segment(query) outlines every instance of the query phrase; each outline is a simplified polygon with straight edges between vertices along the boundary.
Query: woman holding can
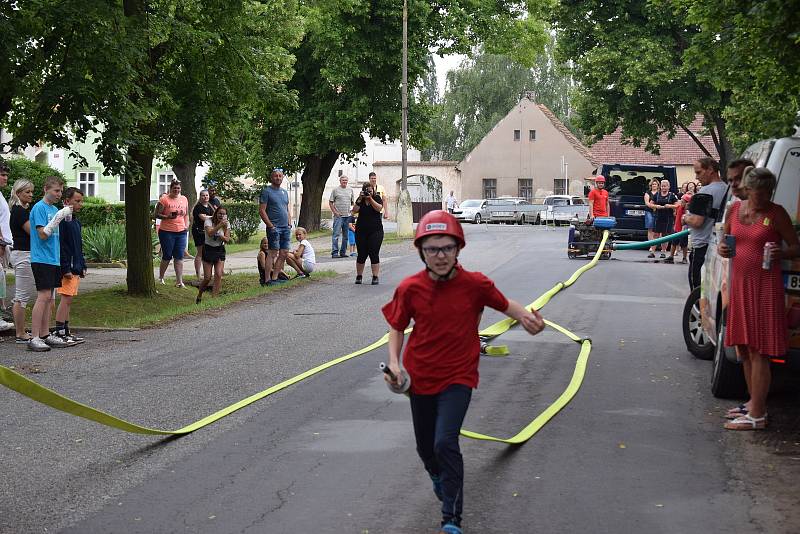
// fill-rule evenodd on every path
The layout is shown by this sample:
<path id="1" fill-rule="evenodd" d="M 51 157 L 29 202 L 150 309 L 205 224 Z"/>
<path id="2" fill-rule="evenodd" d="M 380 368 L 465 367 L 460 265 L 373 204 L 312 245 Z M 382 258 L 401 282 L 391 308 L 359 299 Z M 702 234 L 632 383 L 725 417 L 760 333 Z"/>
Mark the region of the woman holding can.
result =
<path id="1" fill-rule="evenodd" d="M 800 245 L 790 217 L 783 207 L 771 201 L 777 179 L 768 169 L 748 167 L 744 174 L 744 185 L 748 192 L 748 198 L 732 205 L 724 225 L 725 238 L 717 248 L 722 257 L 731 258 L 731 273 L 725 346 L 735 346 L 738 359 L 742 362 L 750 398 L 747 402 L 728 411 L 725 418 L 732 419 L 723 426 L 731 430 L 754 430 L 766 428 L 767 422 L 766 401 L 771 380 L 770 357 L 780 357 L 786 353 L 787 330 L 781 260 L 800 256 Z"/>

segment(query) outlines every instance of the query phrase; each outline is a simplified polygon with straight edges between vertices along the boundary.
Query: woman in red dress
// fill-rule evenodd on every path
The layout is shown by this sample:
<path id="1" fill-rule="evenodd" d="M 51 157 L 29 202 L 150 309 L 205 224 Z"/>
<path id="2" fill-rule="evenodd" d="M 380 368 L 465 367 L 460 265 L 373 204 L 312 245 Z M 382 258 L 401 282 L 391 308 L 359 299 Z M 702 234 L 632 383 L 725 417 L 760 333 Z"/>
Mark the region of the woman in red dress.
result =
<path id="1" fill-rule="evenodd" d="M 767 419 L 766 401 L 771 379 L 769 358 L 783 356 L 786 351 L 787 332 L 781 260 L 797 257 L 800 253 L 800 245 L 790 217 L 783 207 L 771 201 L 777 179 L 767 168 L 750 168 L 745 170 L 744 184 L 749 194 L 747 199 L 731 206 L 724 227 L 726 233 L 735 236 L 736 248 L 731 263 L 731 277 L 725 346 L 735 346 L 738 358 L 742 363 L 750 397 L 747 403 L 729 411 L 726 417 L 732 420 L 724 424 L 727 430 L 753 430 L 766 428 Z M 766 242 L 772 242 L 770 269 L 761 268 Z M 730 257 L 731 249 L 722 242 L 717 250 L 722 257 Z"/>

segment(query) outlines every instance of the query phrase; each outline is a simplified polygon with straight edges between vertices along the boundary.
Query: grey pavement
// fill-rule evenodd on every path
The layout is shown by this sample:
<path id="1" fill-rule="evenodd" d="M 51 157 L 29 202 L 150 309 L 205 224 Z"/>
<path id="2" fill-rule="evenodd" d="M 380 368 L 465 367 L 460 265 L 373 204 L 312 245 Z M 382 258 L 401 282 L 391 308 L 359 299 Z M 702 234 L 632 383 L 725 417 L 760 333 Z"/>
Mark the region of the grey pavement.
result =
<path id="1" fill-rule="evenodd" d="M 7 390 L 1 390 L 0 532 L 141 533 L 164 532 L 233 533 L 411 533 L 436 531 L 439 509 L 414 448 L 407 398 L 389 393 L 376 366 L 388 356 L 383 348 L 314 376 L 186 437 L 170 439 L 127 434 L 53 411 Z M 752 533 L 796 532 L 798 463 L 792 460 L 792 442 L 800 442 L 796 421 L 759 434 L 723 432 L 720 414 L 728 405 L 709 395 L 710 363 L 694 359 L 684 350 L 679 319 L 685 294 L 685 266 L 647 263 L 642 252 L 619 252 L 548 303 L 542 314 L 594 342 L 583 386 L 571 403 L 526 444 L 516 447 L 462 439 L 466 468 L 464 532 L 501 533 L 562 532 Z M 387 330 L 379 311 L 401 278 L 422 268 L 414 250 L 400 244 L 382 273 L 381 286 L 354 286 L 349 275 L 323 280 L 139 332 L 98 333 L 78 348 L 41 354 L 3 348 L 2 362 L 25 369 L 35 363 L 43 372 L 31 378 L 74 398 L 135 422 L 161 428 L 177 428 L 298 373 L 372 342 Z M 533 338 L 514 328 L 497 340 L 511 348 L 511 356 L 481 360 L 481 385 L 475 392 L 465 428 L 504 437 L 517 432 L 560 394 L 572 373 L 579 346 L 552 332 Z M 566 258 L 566 230 L 507 226 L 469 227 L 462 262 L 467 269 L 485 271 L 508 296 L 526 304 L 583 264 Z M 771 408 L 779 415 L 797 409 L 797 391 L 780 394 Z M 502 316 L 488 309 L 481 324 L 489 325 Z"/>

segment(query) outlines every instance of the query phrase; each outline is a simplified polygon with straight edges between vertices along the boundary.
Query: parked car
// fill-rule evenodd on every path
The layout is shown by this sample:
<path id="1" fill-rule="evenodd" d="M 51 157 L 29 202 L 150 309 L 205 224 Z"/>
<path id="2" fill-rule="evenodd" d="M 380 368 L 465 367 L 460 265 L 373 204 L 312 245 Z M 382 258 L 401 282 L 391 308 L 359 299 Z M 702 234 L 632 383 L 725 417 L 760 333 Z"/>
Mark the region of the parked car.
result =
<path id="1" fill-rule="evenodd" d="M 709 246 L 703 268 L 701 286 L 692 291 L 685 304 L 682 323 L 684 339 L 689 351 L 698 358 L 713 360 L 711 391 L 714 396 L 722 398 L 741 398 L 747 394 L 741 366 L 732 347 L 724 347 L 728 298 L 728 260 L 717 255 L 716 232 Z M 755 162 L 756 166 L 769 168 L 778 179 L 773 201 L 783 206 L 794 218 L 796 231 L 800 228 L 800 131 L 793 136 L 781 139 L 761 141 L 749 147 L 742 155 Z M 788 331 L 787 353 L 783 359 L 772 358 L 773 366 L 800 368 L 800 260 L 783 261 Z"/>
<path id="2" fill-rule="evenodd" d="M 468 199 L 460 203 L 459 207 L 454 209 L 453 214 L 459 221 L 465 222 L 469 222 L 478 224 L 482 222 L 488 222 L 490 216 L 487 204 L 488 204 L 488 200 Z"/>
<path id="3" fill-rule="evenodd" d="M 487 200 L 490 215 L 489 222 L 494 223 L 500 223 L 525 224 L 535 222 L 540 211 L 547 209 L 542 205 L 535 205 L 526 199 L 517 197 L 500 197 Z"/>
<path id="4" fill-rule="evenodd" d="M 670 183 L 670 190 L 674 193 L 678 194 L 676 168 L 671 166 L 604 164 L 600 168 L 600 174 L 606 177 L 606 188 L 609 194 L 610 215 L 616 218 L 617 223 L 614 230 L 615 235 L 644 239 L 647 235 L 644 222 L 645 216 L 644 194 L 649 190 L 649 183 L 654 177 L 660 180 L 667 179 Z"/>
<path id="5" fill-rule="evenodd" d="M 555 226 L 563 223 L 567 224 L 574 219 L 584 220 L 587 218 L 589 206 L 585 199 L 581 197 L 572 195 L 550 195 L 544 198 L 545 209 L 540 213 L 536 222 L 554 222 Z"/>

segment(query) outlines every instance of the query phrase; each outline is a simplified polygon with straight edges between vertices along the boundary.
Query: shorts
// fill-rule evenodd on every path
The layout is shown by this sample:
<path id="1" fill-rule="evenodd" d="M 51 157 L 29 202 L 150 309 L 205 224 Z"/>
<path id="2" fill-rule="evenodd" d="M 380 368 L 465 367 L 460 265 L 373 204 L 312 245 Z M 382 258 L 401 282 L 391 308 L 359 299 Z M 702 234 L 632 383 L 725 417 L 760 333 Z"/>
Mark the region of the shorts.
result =
<path id="1" fill-rule="evenodd" d="M 36 286 L 33 273 L 31 269 L 30 255 L 30 251 L 12 250 L 10 257 L 11 266 L 13 267 L 15 278 L 15 292 L 13 302 L 19 303 L 22 307 L 26 307 L 28 303 L 36 301 Z"/>
<path id="2" fill-rule="evenodd" d="M 70 277 L 63 276 L 61 280 L 61 287 L 57 288 L 57 293 L 61 295 L 70 296 L 77 296 L 80 283 L 80 276 L 74 274 Z"/>
<path id="3" fill-rule="evenodd" d="M 226 256 L 226 251 L 224 246 L 215 246 L 207 245 L 203 247 L 202 254 L 202 260 L 206 263 L 215 264 L 219 261 L 225 262 Z"/>
<path id="4" fill-rule="evenodd" d="M 650 211 L 649 209 L 645 211 L 645 219 L 644 226 L 645 224 L 645 229 L 650 230 L 654 229 L 655 223 L 655 216 L 651 209 Z"/>
<path id="5" fill-rule="evenodd" d="M 271 250 L 289 250 L 291 241 L 291 232 L 289 227 L 274 227 L 267 229 L 268 247 Z"/>
<path id="6" fill-rule="evenodd" d="M 185 231 L 179 232 L 174 232 L 159 230 L 158 232 L 158 236 L 162 251 L 162 257 L 163 261 L 169 261 L 173 259 L 179 260 L 183 260 L 185 251 L 187 244 L 187 234 Z"/>
<path id="7" fill-rule="evenodd" d="M 688 247 L 688 234 L 686 235 L 681 236 L 683 237 L 676 238 L 672 240 L 672 244 L 673 244 L 679 247 Z"/>
<path id="8" fill-rule="evenodd" d="M 348 245 L 355 245 L 355 232 L 349 229 L 348 230 Z"/>
<path id="9" fill-rule="evenodd" d="M 199 247 L 205 245 L 205 234 L 203 230 L 199 230 L 193 227 L 192 226 L 191 232 L 193 240 L 195 247 Z"/>
<path id="10" fill-rule="evenodd" d="M 37 291 L 56 289 L 60 287 L 62 278 L 60 266 L 48 264 L 32 262 L 31 266 Z"/>
<path id="11" fill-rule="evenodd" d="M 667 236 L 666 235 L 673 233 L 674 226 L 674 222 L 671 216 L 656 218 L 654 228 L 654 232 Z"/>
<path id="12" fill-rule="evenodd" d="M 302 268 L 304 272 L 309 273 L 313 272 L 315 268 L 315 263 L 312 263 L 307 260 L 302 260 Z"/>

